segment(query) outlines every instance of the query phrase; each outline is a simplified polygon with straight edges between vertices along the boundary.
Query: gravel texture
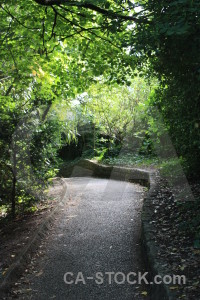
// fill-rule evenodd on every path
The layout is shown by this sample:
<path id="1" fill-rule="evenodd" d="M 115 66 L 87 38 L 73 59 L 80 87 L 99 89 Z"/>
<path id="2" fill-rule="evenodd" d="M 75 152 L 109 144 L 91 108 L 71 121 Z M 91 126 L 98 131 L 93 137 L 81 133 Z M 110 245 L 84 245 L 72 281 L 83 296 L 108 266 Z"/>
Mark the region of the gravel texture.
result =
<path id="1" fill-rule="evenodd" d="M 126 275 L 130 272 L 141 273 L 146 271 L 142 256 L 140 239 L 141 233 L 141 213 L 144 195 L 144 188 L 137 184 L 106 179 L 98 179 L 86 177 L 84 178 L 73 178 L 65 179 L 68 191 L 65 198 L 56 217 L 55 223 L 51 232 L 43 242 L 38 253 L 36 253 L 22 277 L 11 291 L 10 298 L 43 300 L 48 299 L 67 299 L 71 300 L 76 299 L 86 300 L 101 299 L 118 300 L 149 299 L 149 292 L 147 285 L 129 284 L 117 284 L 114 279 L 114 274 L 110 285 L 107 272 L 121 272 Z M 76 284 L 66 284 L 64 281 L 64 275 L 67 271 L 74 274 L 73 278 L 75 282 L 79 271 L 82 274 L 86 284 L 80 281 Z M 95 279 L 89 279 L 86 277 L 94 277 L 97 272 L 103 273 L 103 284 L 96 284 Z M 119 274 L 116 278 L 121 282 L 123 276 Z"/>

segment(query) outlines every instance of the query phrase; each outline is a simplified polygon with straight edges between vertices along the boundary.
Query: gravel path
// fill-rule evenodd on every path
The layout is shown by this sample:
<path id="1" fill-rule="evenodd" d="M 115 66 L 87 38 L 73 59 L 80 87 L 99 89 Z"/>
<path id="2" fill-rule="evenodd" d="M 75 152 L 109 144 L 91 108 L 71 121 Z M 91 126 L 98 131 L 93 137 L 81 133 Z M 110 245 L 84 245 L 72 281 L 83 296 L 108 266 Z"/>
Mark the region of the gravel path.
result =
<path id="1" fill-rule="evenodd" d="M 140 237 L 141 223 L 140 221 L 144 190 L 140 185 L 112 180 L 102 179 L 88 178 L 75 178 L 65 179 L 68 187 L 68 192 L 56 220 L 51 233 L 41 247 L 40 255 L 34 257 L 26 272 L 18 283 L 20 294 L 17 299 L 31 299 L 44 300 L 48 299 L 87 300 L 118 300 L 149 299 L 149 292 L 147 286 L 127 283 L 127 274 L 131 272 L 140 273 L 146 272 L 142 259 L 140 243 Z M 69 284 L 64 281 L 64 275 L 67 271 L 71 273 L 66 276 L 66 281 L 74 281 Z M 129 278 L 132 281 L 138 278 L 133 276 Z M 121 284 L 125 276 L 125 282 Z M 114 272 L 109 274 L 106 272 Z"/>

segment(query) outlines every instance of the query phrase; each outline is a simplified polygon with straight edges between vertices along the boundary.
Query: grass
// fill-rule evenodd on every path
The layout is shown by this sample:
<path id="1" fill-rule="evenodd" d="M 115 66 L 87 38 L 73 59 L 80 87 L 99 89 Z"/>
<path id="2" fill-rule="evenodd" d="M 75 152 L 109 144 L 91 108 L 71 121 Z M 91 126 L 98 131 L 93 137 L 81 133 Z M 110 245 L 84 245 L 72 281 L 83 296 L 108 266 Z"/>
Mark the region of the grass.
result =
<path id="1" fill-rule="evenodd" d="M 132 167 L 136 166 L 143 167 L 155 167 L 153 168 L 159 167 L 160 162 L 158 158 L 154 156 L 147 156 L 136 154 L 127 153 L 122 156 L 105 158 L 99 161 L 97 157 L 96 159 L 101 163 L 111 165 L 127 166 Z"/>

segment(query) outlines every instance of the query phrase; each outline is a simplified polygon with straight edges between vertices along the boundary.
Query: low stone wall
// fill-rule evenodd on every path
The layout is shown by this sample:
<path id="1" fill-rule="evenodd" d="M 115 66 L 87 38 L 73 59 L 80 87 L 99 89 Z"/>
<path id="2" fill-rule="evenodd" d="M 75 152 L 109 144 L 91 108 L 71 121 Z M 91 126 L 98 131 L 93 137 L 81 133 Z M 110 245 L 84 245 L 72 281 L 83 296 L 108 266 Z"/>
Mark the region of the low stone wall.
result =
<path id="1" fill-rule="evenodd" d="M 81 160 L 75 165 L 67 170 L 64 168 L 60 170 L 59 176 L 68 177 L 90 176 L 104 178 L 108 178 L 118 180 L 131 182 L 140 184 L 149 188 L 148 193 L 144 200 L 142 215 L 142 243 L 143 253 L 150 275 L 151 273 L 152 280 L 157 275 L 163 276 L 167 274 L 165 274 L 159 261 L 158 256 L 159 249 L 154 242 L 154 238 L 155 234 L 153 230 L 153 226 L 150 222 L 152 214 L 152 207 L 151 203 L 156 194 L 159 190 L 159 176 L 156 171 L 152 171 L 152 172 L 140 169 L 123 167 L 115 167 L 103 165 L 99 165 L 99 164 L 89 160 Z M 157 285 L 151 285 L 151 296 L 152 300 L 175 300 L 176 298 L 173 292 L 169 288 L 169 286 L 162 283 L 163 284 Z"/>
<path id="2" fill-rule="evenodd" d="M 77 164 L 68 168 L 63 167 L 60 171 L 58 175 L 58 176 L 65 177 L 78 177 L 91 176 L 101 178 L 107 178 L 124 181 L 135 182 L 139 183 L 142 185 L 149 187 L 150 182 L 149 179 L 149 172 L 140 169 L 123 167 L 101 165 L 90 160 L 80 160 Z"/>

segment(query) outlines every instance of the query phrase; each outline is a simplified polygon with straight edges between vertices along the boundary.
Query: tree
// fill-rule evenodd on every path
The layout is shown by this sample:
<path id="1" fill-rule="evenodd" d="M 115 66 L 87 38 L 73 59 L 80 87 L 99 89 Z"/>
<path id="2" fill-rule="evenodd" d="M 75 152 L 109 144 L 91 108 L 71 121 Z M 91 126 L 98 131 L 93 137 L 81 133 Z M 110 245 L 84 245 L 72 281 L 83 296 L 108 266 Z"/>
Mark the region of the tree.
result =
<path id="1" fill-rule="evenodd" d="M 84 143 L 82 151 L 87 150 L 87 153 L 103 157 L 105 155 L 117 154 L 120 150 L 122 146 L 127 149 L 127 151 L 134 148 L 135 144 L 140 144 L 138 140 L 140 139 L 138 131 L 142 137 L 147 123 L 144 119 L 144 114 L 146 109 L 146 105 L 150 90 L 149 84 L 142 78 L 136 75 L 133 79 L 127 79 L 131 82 L 129 86 L 125 85 L 120 86 L 116 84 L 110 85 L 108 86 L 102 77 L 98 83 L 91 85 L 87 91 L 77 97 L 74 103 L 74 108 L 72 108 L 72 114 L 77 123 L 77 131 L 78 147 L 80 147 Z"/>
<path id="2" fill-rule="evenodd" d="M 95 77 L 104 74 L 107 79 L 123 81 L 124 72 L 127 72 L 128 54 L 124 51 L 102 32 L 97 23 L 93 25 L 93 20 L 87 19 L 77 10 L 72 12 L 59 7 L 42 7 L 31 1 L 21 1 L 17 3 L 12 0 L 0 5 L 1 33 L 0 42 L 0 55 L 1 59 L 0 76 L 1 94 L 0 103 L 1 125 L 1 164 L 2 168 L 1 177 L 1 198 L 4 203 L 8 203 L 7 199 L 12 202 L 12 214 L 15 215 L 17 201 L 26 198 L 22 185 L 27 185 L 31 177 L 29 164 L 26 162 L 30 157 L 34 173 L 41 177 L 45 177 L 51 167 L 48 166 L 59 147 L 60 143 L 54 143 L 53 137 L 62 134 L 62 123 L 58 126 L 57 120 L 48 118 L 52 113 L 55 103 L 69 102 L 74 97 L 88 88 L 91 83 L 96 81 Z M 115 70 L 118 65 L 119 60 L 123 62 L 122 72 L 117 76 Z M 74 134 L 68 127 L 63 127 L 69 132 L 65 135 L 68 142 Z M 31 139 L 24 139 L 22 133 L 28 136 L 27 129 L 31 134 Z M 95 43 L 96 40 L 102 40 L 106 43 Z M 76 24 L 79 19 L 82 24 Z M 49 137 L 47 132 L 52 133 Z M 78 37 L 74 41 L 74 36 Z M 40 150 L 37 149 L 40 144 Z"/>
<path id="3" fill-rule="evenodd" d="M 200 13 L 200 5 L 199 1 L 182 0 L 178 1 L 154 1 L 150 0 L 145 2 L 144 6 L 151 14 L 151 22 L 143 27 L 137 25 L 137 32 L 132 40 L 133 46 L 131 52 L 140 51 L 142 60 L 148 60 L 150 64 L 149 70 L 159 78 L 160 84 L 151 104 L 158 107 L 163 117 L 179 156 L 186 158 L 191 168 L 191 172 L 199 172 L 200 144 L 200 133 L 199 129 L 200 111 L 200 78 L 199 74 L 200 66 L 200 41 L 199 37 L 200 29 L 199 17 Z"/>
<path id="4" fill-rule="evenodd" d="M 1 178 L 1 186 L 12 185 L 14 199 L 16 180 L 15 171 L 10 164 L 11 141 L 19 123 L 24 119 L 29 119 L 33 123 L 33 113 L 38 116 L 39 123 L 35 128 L 40 132 L 33 132 L 34 140 L 45 139 L 49 147 L 40 152 L 48 156 L 52 141 L 46 137 L 47 130 L 58 132 L 57 119 L 52 122 L 48 119 L 54 108 L 55 103 L 68 103 L 79 94 L 89 89 L 91 85 L 97 84 L 100 78 L 104 78 L 105 84 L 131 84 L 126 74 L 132 74 L 132 70 L 137 66 L 138 71 L 151 77 L 156 75 L 160 82 L 159 87 L 151 99 L 150 105 L 158 107 L 163 116 L 179 155 L 186 157 L 191 166 L 199 166 L 199 139 L 200 114 L 199 107 L 199 81 L 200 57 L 199 48 L 200 44 L 199 35 L 200 28 L 199 19 L 200 5 L 198 0 L 172 0 L 168 1 L 142 0 L 135 3 L 131 1 L 99 1 L 39 0 L 17 1 L 10 0 L 0 4 L 0 24 L 1 28 L 0 45 L 0 84 L 1 96 L 0 101 L 1 129 L 0 152 L 2 169 Z M 108 122 L 104 122 L 104 130 L 108 131 L 110 123 L 115 123 L 119 131 L 110 133 L 113 138 L 123 139 L 123 125 L 107 116 Z M 108 114 L 104 111 L 109 108 L 109 103 L 99 98 L 98 106 L 102 102 L 104 117 Z M 33 157 L 39 154 L 34 144 L 31 149 Z M 68 127 L 69 136 L 73 136 Z M 116 93 L 115 87 L 111 92 Z M 15 156 L 13 160 L 15 167 Z"/>
<path id="5" fill-rule="evenodd" d="M 147 100 L 150 88 L 144 79 L 137 76 L 131 79 L 131 83 L 130 86 L 121 86 L 117 85 L 107 86 L 104 84 L 96 84 L 91 86 L 88 92 L 89 100 L 87 104 L 87 107 L 94 119 L 96 126 L 101 128 L 104 133 L 109 136 L 111 140 L 113 139 L 117 141 L 121 144 L 126 136 L 131 132 L 136 132 L 138 128 L 139 117 L 138 114 L 138 106 L 143 103 Z"/>

